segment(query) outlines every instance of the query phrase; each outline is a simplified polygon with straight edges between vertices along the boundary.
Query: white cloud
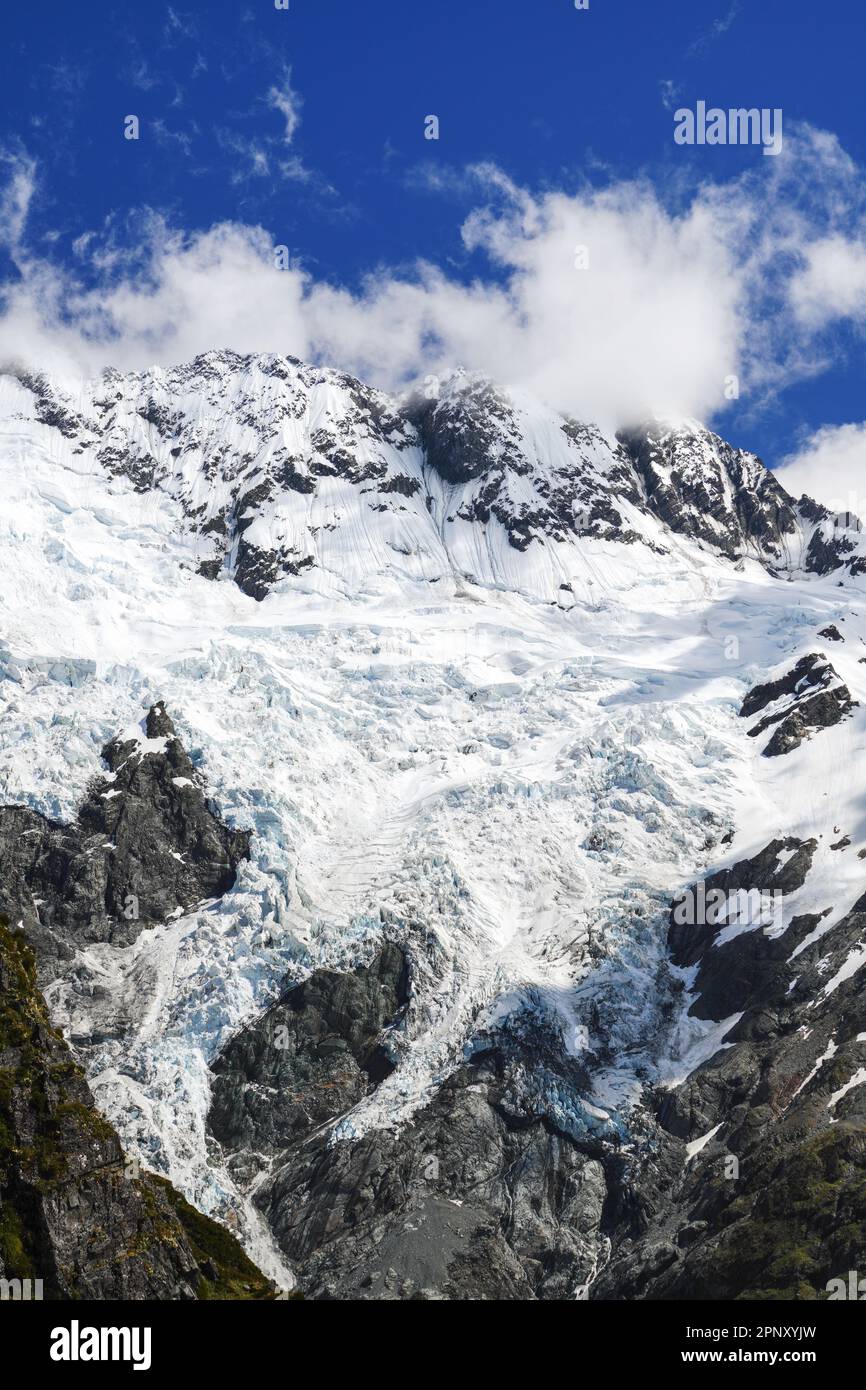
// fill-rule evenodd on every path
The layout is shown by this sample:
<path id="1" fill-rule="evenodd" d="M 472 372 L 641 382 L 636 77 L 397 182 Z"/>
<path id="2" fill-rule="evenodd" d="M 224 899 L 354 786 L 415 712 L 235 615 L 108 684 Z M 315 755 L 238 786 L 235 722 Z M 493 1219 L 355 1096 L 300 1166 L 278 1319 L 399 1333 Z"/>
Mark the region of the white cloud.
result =
<path id="1" fill-rule="evenodd" d="M 19 249 L 23 240 L 32 199 L 35 193 L 36 171 L 34 162 L 21 155 L 0 151 L 0 174 L 6 173 L 5 185 L 0 194 L 0 245 L 6 246 L 13 254 Z"/>
<path id="2" fill-rule="evenodd" d="M 740 10 L 739 0 L 735 0 L 726 13 L 715 20 L 708 29 L 693 42 L 687 51 L 687 57 L 702 53 L 718 38 L 724 35 L 732 26 Z"/>
<path id="3" fill-rule="evenodd" d="M 157 118 L 151 122 L 155 139 L 161 144 L 179 149 L 185 157 L 191 157 L 193 146 L 193 137 L 198 135 L 198 129 L 194 123 L 191 132 L 170 129 L 162 118 Z"/>
<path id="4" fill-rule="evenodd" d="M 92 372 L 108 361 L 126 367 L 181 360 L 214 346 L 230 346 L 240 351 L 270 350 L 322 358 L 390 387 L 461 362 L 537 392 L 557 407 L 613 422 L 627 401 L 631 410 L 706 411 L 721 399 L 725 374 L 737 368 L 739 347 L 737 279 L 727 250 L 699 205 L 679 219 L 666 215 L 649 189 L 633 187 L 577 200 L 557 193 L 535 201 L 499 182 L 511 200 L 497 212 L 482 208 L 468 219 L 462 232 L 467 247 L 485 252 L 493 273 L 468 286 L 421 262 L 408 274 L 372 274 L 357 292 L 314 281 L 301 269 L 275 270 L 272 237 L 262 229 L 227 223 L 192 237 L 170 232 L 163 222 L 150 224 L 145 267 L 122 269 L 97 289 L 77 288 L 45 262 L 22 260 L 22 281 L 8 292 L 0 332 L 0 359 L 26 356 L 38 362 L 66 351 L 71 365 Z M 590 270 L 575 269 L 575 246 L 589 245 Z M 85 254 L 96 256 L 97 246 L 82 242 Z"/>
<path id="5" fill-rule="evenodd" d="M 262 144 L 226 129 L 217 129 L 217 135 L 221 148 L 234 157 L 234 162 L 231 167 L 230 179 L 233 184 L 241 183 L 250 178 L 267 178 L 271 172 L 270 162 L 267 150 Z"/>
<path id="6" fill-rule="evenodd" d="M 662 79 L 659 83 L 662 103 L 666 110 L 674 110 L 680 103 L 680 94 L 682 89 L 679 84 L 672 79 Z"/>
<path id="7" fill-rule="evenodd" d="M 175 40 L 179 38 L 192 39 L 197 37 L 197 26 L 192 15 L 177 11 L 170 6 L 166 10 L 166 21 L 163 32 L 165 41 Z"/>
<path id="8" fill-rule="evenodd" d="M 138 56 L 129 66 L 126 72 L 126 79 L 134 86 L 143 92 L 147 92 L 160 85 L 163 79 L 153 73 L 146 59 Z"/>
<path id="9" fill-rule="evenodd" d="M 804 323 L 817 328 L 841 318 L 864 319 L 866 315 L 866 245 L 862 242 L 837 234 L 820 239 L 806 250 L 804 266 L 792 283 L 791 298 L 797 315 Z"/>
<path id="10" fill-rule="evenodd" d="M 284 74 L 282 82 L 271 87 L 268 94 L 268 102 L 273 108 L 281 113 L 285 121 L 285 128 L 284 139 L 287 144 L 291 144 L 300 124 L 300 108 L 302 104 L 302 99 L 291 83 L 291 70 L 287 69 Z"/>
<path id="11" fill-rule="evenodd" d="M 5 289 L 0 330 L 0 361 L 22 360 L 69 374 L 182 361 L 210 348 L 283 352 L 332 363 L 391 389 L 459 363 L 488 372 L 504 383 L 530 389 L 559 409 L 612 427 L 649 412 L 710 418 L 723 409 L 726 378 L 739 375 L 742 401 L 756 400 L 826 366 L 826 344 L 815 341 L 816 303 L 850 313 L 860 305 L 849 278 L 831 271 L 823 246 L 837 238 L 841 254 L 854 255 L 860 232 L 850 221 L 858 172 L 831 136 L 809 131 L 787 142 L 783 156 L 726 185 L 703 185 L 671 211 L 648 182 L 619 183 L 601 191 L 528 193 L 491 165 L 465 171 L 463 187 L 475 193 L 475 210 L 462 222 L 463 243 L 485 268 L 468 284 L 425 262 L 397 272 L 383 267 L 354 290 L 316 280 L 296 264 L 286 271 L 275 269 L 274 244 L 283 240 L 266 229 L 228 222 L 191 235 L 171 229 L 159 216 L 147 219 L 130 256 L 129 243 L 109 234 L 79 238 L 82 281 L 32 251 L 27 242 L 27 205 L 35 179 L 31 165 L 12 164 L 2 205 L 7 240 L 14 244 L 21 279 Z M 807 207 L 799 199 L 804 178 L 811 189 Z"/>
<path id="12" fill-rule="evenodd" d="M 852 512 L 860 517 L 866 526 L 866 423 L 850 423 L 845 425 L 823 427 L 813 434 L 795 454 L 783 461 L 778 474 L 780 482 L 796 497 L 804 493 L 817 499 L 834 512 Z"/>

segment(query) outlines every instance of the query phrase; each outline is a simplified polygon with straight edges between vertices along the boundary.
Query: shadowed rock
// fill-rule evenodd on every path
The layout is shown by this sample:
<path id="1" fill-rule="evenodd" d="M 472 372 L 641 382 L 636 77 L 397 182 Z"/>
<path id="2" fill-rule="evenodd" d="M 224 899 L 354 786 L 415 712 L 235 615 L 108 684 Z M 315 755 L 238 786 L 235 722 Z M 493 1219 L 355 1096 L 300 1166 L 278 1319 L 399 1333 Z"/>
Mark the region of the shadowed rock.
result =
<path id="1" fill-rule="evenodd" d="M 858 705 L 823 654 L 814 653 L 800 659 L 792 669 L 779 679 L 756 686 L 747 695 L 740 710 L 740 717 L 749 718 L 775 704 L 784 701 L 779 709 L 773 710 L 748 731 L 750 737 L 757 738 L 773 725 L 778 726 L 762 752 L 765 757 L 781 756 L 793 750 L 818 730 L 831 727 L 840 722 Z"/>
<path id="2" fill-rule="evenodd" d="M 110 773 L 92 784 L 75 823 L 63 826 L 24 806 L 0 806 L 0 909 L 15 923 L 21 922 L 36 950 L 42 980 L 51 979 L 76 950 L 92 942 L 130 943 L 144 930 L 211 898 L 219 897 L 234 885 L 238 863 L 249 854 L 249 833 L 224 827 L 208 803 L 200 780 L 162 704 L 151 707 L 136 738 L 112 740 L 102 751 Z"/>
<path id="3" fill-rule="evenodd" d="M 214 1077 L 209 1128 L 225 1146 L 269 1152 L 285 1148 L 295 1139 L 355 1104 L 394 1069 L 387 1038 L 382 1032 L 398 1018 L 408 999 L 408 970 L 403 952 L 398 945 L 386 944 L 370 965 L 345 974 L 318 969 L 257 1020 L 236 1035 L 213 1064 Z"/>
<path id="4" fill-rule="evenodd" d="M 398 1130 L 378 1130 L 331 1145 L 327 1133 L 296 1144 L 255 1196 L 309 1297 L 329 1299 L 516 1300 L 571 1298 L 589 1279 L 605 1245 L 600 1229 L 609 1191 L 606 1167 L 615 1168 L 611 1148 L 585 1130 L 579 1140 L 567 1131 L 578 1122 L 580 1102 L 571 1115 L 567 1109 L 584 1077 L 573 1060 L 563 1056 L 557 1037 L 526 1028 L 522 1041 L 514 1036 L 477 1053 L 446 1080 L 434 1099 Z M 542 1096 L 560 1088 L 563 1096 L 563 1123 L 557 1126 L 546 1116 Z"/>
<path id="5" fill-rule="evenodd" d="M 12 933 L 0 919 L 0 1279 L 42 1281 L 45 1299 L 141 1299 L 270 1298 L 275 1292 L 227 1231 L 189 1206 L 168 1182 L 139 1168 L 126 1159 L 116 1132 L 96 1109 L 87 1083 L 61 1035 L 51 1027 L 37 984 L 34 957 L 22 933 Z"/>

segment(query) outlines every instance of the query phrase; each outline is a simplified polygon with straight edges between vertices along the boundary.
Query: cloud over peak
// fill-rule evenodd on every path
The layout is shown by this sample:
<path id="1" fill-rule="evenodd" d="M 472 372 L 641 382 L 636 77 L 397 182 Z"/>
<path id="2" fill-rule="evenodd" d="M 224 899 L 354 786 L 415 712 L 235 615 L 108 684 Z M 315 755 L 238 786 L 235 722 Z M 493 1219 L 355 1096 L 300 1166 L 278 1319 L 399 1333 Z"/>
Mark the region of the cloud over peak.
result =
<path id="1" fill-rule="evenodd" d="M 111 255 L 109 230 L 80 239 L 83 268 L 79 279 L 29 244 L 27 211 L 36 173 L 23 159 L 8 158 L 0 214 L 19 274 L 3 289 L 0 360 L 24 360 L 67 375 L 182 361 L 215 346 L 285 353 L 338 365 L 391 390 L 460 363 L 532 392 L 558 409 L 612 428 L 646 413 L 711 418 L 727 404 L 732 378 L 745 399 L 759 401 L 826 363 L 825 327 L 835 314 L 866 318 L 866 241 L 851 187 L 860 176 L 831 137 L 807 130 L 788 142 L 782 157 L 725 184 L 706 184 L 667 201 L 648 180 L 626 181 L 600 189 L 528 191 L 493 166 L 478 166 L 464 176 L 474 204 L 459 226 L 463 250 L 480 267 L 469 281 L 425 260 L 396 270 L 381 266 L 353 287 L 330 284 L 276 254 L 276 238 L 264 227 L 229 221 L 188 233 L 153 213 L 140 226 L 134 255 Z M 284 116 L 289 141 L 297 128 L 297 106 L 288 73 L 272 103 Z M 808 206 L 799 193 L 804 176 L 810 181 Z"/>

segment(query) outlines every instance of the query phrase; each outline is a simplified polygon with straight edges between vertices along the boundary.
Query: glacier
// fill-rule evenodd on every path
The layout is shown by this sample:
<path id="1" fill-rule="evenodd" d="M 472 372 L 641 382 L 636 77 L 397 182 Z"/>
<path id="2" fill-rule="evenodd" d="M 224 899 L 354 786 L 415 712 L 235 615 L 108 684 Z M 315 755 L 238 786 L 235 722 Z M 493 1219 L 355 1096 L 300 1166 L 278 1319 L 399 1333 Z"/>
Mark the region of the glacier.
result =
<path id="1" fill-rule="evenodd" d="M 616 1133 L 625 1143 L 645 1085 L 675 1085 L 721 1047 L 738 1014 L 716 1024 L 690 1015 L 691 980 L 670 963 L 666 940 L 670 900 L 704 868 L 747 858 L 772 836 L 819 840 L 813 870 L 785 912 L 832 911 L 827 931 L 858 893 L 858 859 L 830 851 L 835 826 L 866 847 L 866 817 L 853 772 L 863 744 L 862 711 L 772 767 L 737 721 L 748 688 L 823 644 L 816 631 L 837 623 L 847 639 L 829 654 L 855 699 L 866 702 L 866 580 L 854 566 L 817 573 L 807 556 L 834 539 L 825 517 L 802 517 L 773 550 L 763 533 L 729 554 L 730 468 L 709 434 L 688 423 L 690 482 L 723 475 L 728 508 L 709 536 L 674 530 L 624 475 L 622 444 L 589 426 L 569 428 L 538 403 L 497 394 L 489 433 L 471 440 L 479 471 L 464 478 L 432 465 L 422 419 L 330 372 L 272 358 L 239 364 L 230 354 L 210 354 L 207 363 L 65 387 L 0 378 L 0 797 L 69 820 L 100 768 L 100 748 L 159 701 L 169 710 L 224 822 L 252 832 L 252 853 L 229 894 L 142 934 L 131 946 L 88 945 L 46 993 L 53 1019 L 73 1042 L 99 1104 L 129 1149 L 202 1209 L 231 1222 L 264 1272 L 289 1284 L 292 1272 L 207 1132 L 211 1060 L 292 981 L 326 965 L 345 971 L 370 959 L 384 938 L 403 942 L 413 963 L 412 999 L 397 1038 L 398 1068 L 333 1128 L 332 1143 L 405 1124 L 479 1040 L 531 1012 L 546 1019 L 588 1076 L 580 1103 L 551 1096 L 570 1132 Z M 446 404 L 482 387 L 459 376 L 446 387 Z M 567 493 L 585 495 L 567 526 L 561 508 Z M 458 419 L 447 454 L 471 428 Z M 766 485 L 750 463 L 752 495 Z"/>

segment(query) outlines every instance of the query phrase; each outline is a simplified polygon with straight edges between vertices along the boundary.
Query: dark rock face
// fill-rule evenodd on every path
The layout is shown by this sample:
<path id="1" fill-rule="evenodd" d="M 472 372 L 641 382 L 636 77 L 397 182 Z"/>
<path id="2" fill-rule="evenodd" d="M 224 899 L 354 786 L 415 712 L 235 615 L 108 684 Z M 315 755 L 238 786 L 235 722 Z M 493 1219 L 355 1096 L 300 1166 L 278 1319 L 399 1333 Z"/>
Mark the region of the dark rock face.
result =
<path id="1" fill-rule="evenodd" d="M 858 702 L 852 700 L 847 686 L 841 685 L 836 688 L 798 703 L 795 709 L 783 717 L 773 736 L 763 751 L 763 756 L 768 757 L 782 756 L 796 748 L 818 730 L 831 727 L 848 715 Z"/>
<path id="2" fill-rule="evenodd" d="M 216 1063 L 210 1129 L 233 1152 L 232 1164 L 238 1180 L 261 1178 L 262 1153 L 271 1157 L 271 1177 L 256 1184 L 255 1198 L 307 1297 L 331 1299 L 569 1299 L 590 1279 L 606 1246 L 600 1223 L 610 1189 L 617 1189 L 615 1147 L 564 1111 L 561 1125 L 551 1121 L 551 1097 L 561 1095 L 567 1108 L 586 1079 L 578 1063 L 563 1052 L 559 1032 L 533 1019 L 507 1026 L 457 1069 L 407 1126 L 333 1144 L 326 1121 L 343 1114 L 380 1082 L 390 1062 L 382 1027 L 407 1001 L 406 964 L 401 947 L 386 945 L 370 965 L 345 976 L 319 970 L 230 1043 Z"/>
<path id="3" fill-rule="evenodd" d="M 866 1088 L 851 1081 L 866 1063 L 866 988 L 845 965 L 866 940 L 866 894 L 836 926 L 823 932 L 821 916 L 796 918 L 784 932 L 753 928 L 719 947 L 718 928 L 671 928 L 671 950 L 677 965 L 696 967 L 694 1015 L 730 1021 L 724 1046 L 672 1090 L 649 1090 L 624 1148 L 615 1133 L 575 1126 L 573 1106 L 588 1080 L 557 1036 L 537 1024 L 503 1030 L 455 1070 L 432 1099 L 403 1127 L 333 1143 L 328 1132 L 300 1128 L 255 1196 L 307 1297 L 319 1299 L 528 1300 L 565 1298 L 618 1299 L 824 1297 L 828 1280 L 859 1266 L 866 1213 Z M 804 884 L 810 870 L 816 842 L 777 841 L 707 881 L 729 892 L 755 883 L 788 896 Z M 313 1048 L 295 1029 L 296 1047 Z"/>
<path id="4" fill-rule="evenodd" d="M 50 979 L 79 947 L 89 942 L 131 943 L 144 930 L 203 900 L 221 895 L 234 885 L 238 863 L 248 854 L 249 835 L 224 827 L 207 804 L 202 785 L 162 705 L 150 709 L 139 738 L 129 741 L 113 740 L 102 752 L 110 772 L 91 786 L 76 823 L 64 827 L 21 805 L 0 807 L 0 909 L 14 923 L 21 922 L 37 952 L 42 980 Z"/>
<path id="5" fill-rule="evenodd" d="M 714 890 L 721 890 L 734 913 L 741 902 L 749 917 L 746 895 L 763 895 L 765 901 L 778 894 L 777 910 L 768 912 L 765 919 L 755 911 L 756 924 L 723 941 L 719 939 L 726 923 L 670 924 L 669 939 L 675 965 L 683 967 L 699 965 L 693 988 L 697 996 L 690 1014 L 703 1019 L 721 1020 L 752 1007 L 759 1008 L 787 988 L 793 976 L 787 965 L 792 952 L 817 924 L 817 918 L 799 917 L 782 935 L 773 935 L 784 906 L 784 898 L 803 886 L 811 868 L 818 841 L 773 840 L 761 853 L 711 876 L 705 882 L 706 897 Z M 737 1036 L 748 1026 L 742 1021 L 730 1036 Z"/>
<path id="6" fill-rule="evenodd" d="M 0 920 L 0 1279 L 42 1280 L 45 1299 L 139 1299 L 270 1298 L 275 1292 L 229 1233 L 190 1207 L 166 1181 L 139 1169 L 124 1157 L 116 1132 L 96 1110 L 87 1083 L 60 1034 L 51 1027 L 37 986 L 34 957 L 21 932 L 14 933 Z"/>
<path id="7" fill-rule="evenodd" d="M 521 419 L 504 394 L 485 379 L 466 376 L 459 390 L 442 399 L 413 399 L 405 412 L 418 434 L 427 468 L 454 488 L 465 489 L 448 521 L 457 518 L 484 526 L 494 519 L 504 528 L 510 546 L 525 552 L 534 540 L 546 537 L 560 542 L 579 535 L 630 544 L 648 541 L 637 532 L 625 526 L 621 509 L 622 499 L 640 506 L 640 492 L 628 459 L 619 452 L 603 478 L 594 459 L 611 451 L 598 429 L 562 418 L 558 426 L 570 449 L 568 467 L 554 467 L 534 456 L 524 440 Z"/>
<path id="8" fill-rule="evenodd" d="M 410 408 L 410 418 L 418 431 L 429 466 L 450 484 L 459 485 L 481 477 L 494 465 L 498 468 L 526 472 L 527 466 L 520 444 L 520 435 L 515 414 L 501 394 L 485 379 L 463 392 L 454 400 L 416 399 Z"/>
<path id="9" fill-rule="evenodd" d="M 814 653 L 800 659 L 792 669 L 779 679 L 757 685 L 746 695 L 740 710 L 740 718 L 751 718 L 785 695 L 795 698 L 826 688 L 833 680 L 835 672 L 823 654 Z"/>
<path id="10" fill-rule="evenodd" d="M 853 541 L 843 535 L 834 535 L 829 539 L 820 530 L 816 530 L 810 541 L 805 567 L 807 572 L 822 575 L 832 573 L 846 564 L 852 576 L 863 572 L 863 557 L 850 558 L 856 547 Z M 825 512 L 822 519 L 829 519 L 829 513 Z"/>
<path id="11" fill-rule="evenodd" d="M 734 448 L 708 431 L 666 427 L 654 424 L 639 430 L 623 431 L 619 437 L 643 482 L 648 506 L 671 530 L 694 538 L 734 558 L 750 548 L 781 562 L 786 538 L 795 536 L 799 524 L 792 500 L 770 472 L 752 455 Z"/>
<path id="12" fill-rule="evenodd" d="M 283 547 L 275 549 L 263 549 L 248 542 L 241 531 L 238 542 L 235 581 L 241 589 L 251 597 L 260 602 L 265 599 L 276 581 L 288 575 L 298 575 L 315 564 L 313 557 L 301 555 L 296 551 Z"/>
<path id="13" fill-rule="evenodd" d="M 772 571 L 803 563 L 807 572 L 825 576 L 845 567 L 852 577 L 863 572 L 863 559 L 851 534 L 835 526 L 830 511 L 804 494 L 797 502 L 754 454 L 735 448 L 705 428 L 652 424 L 620 432 L 619 439 L 641 480 L 647 507 L 674 531 L 691 537 L 733 559 L 752 554 Z M 804 563 L 797 556 L 798 538 L 809 536 Z"/>
<path id="14" fill-rule="evenodd" d="M 837 724 L 857 706 L 858 702 L 852 700 L 848 687 L 841 682 L 833 667 L 822 654 L 811 654 L 801 659 L 784 677 L 755 687 L 746 697 L 740 711 L 740 716 L 749 718 L 774 705 L 779 705 L 749 730 L 749 737 L 758 737 L 774 724 L 778 726 L 763 751 L 765 757 L 781 756 L 793 750 L 814 733 Z"/>
<path id="15" fill-rule="evenodd" d="M 523 1044 L 493 1046 L 459 1068 L 411 1123 L 397 1132 L 379 1131 L 330 1147 L 324 1134 L 290 1149 L 257 1197 L 283 1250 L 294 1263 L 307 1297 L 347 1299 L 473 1299 L 522 1300 L 569 1298 L 590 1279 L 605 1243 L 599 1232 L 608 1195 L 603 1144 L 588 1139 L 581 1143 L 543 1117 L 537 1103 L 540 1084 L 574 1086 L 577 1070 L 553 1040 L 527 1036 Z"/>
<path id="16" fill-rule="evenodd" d="M 656 1096 L 660 1144 L 651 1159 L 644 1159 L 635 1180 L 654 1213 L 651 1231 L 615 1233 L 613 1257 L 592 1290 L 592 1297 L 606 1299 L 815 1299 L 827 1296 L 827 1282 L 861 1266 L 866 1221 L 866 1086 L 856 1083 L 866 1061 L 866 1045 L 858 1040 L 866 1025 L 866 990 L 861 974 L 845 972 L 866 938 L 866 897 L 835 926 L 819 936 L 823 917 L 795 918 L 780 938 L 753 931 L 734 942 L 744 963 L 730 980 L 736 954 L 704 942 L 696 988 L 702 993 L 693 1011 L 721 1019 L 734 1008 L 743 1015 L 725 1037 L 726 1047 L 702 1065 L 681 1086 Z M 704 1141 L 684 1165 L 682 1149 L 671 1148 L 674 1140 Z M 676 938 L 673 945 L 681 960 L 693 957 Z M 806 861 L 801 857 L 795 883 Z"/>
<path id="17" fill-rule="evenodd" d="M 396 1023 L 408 1000 L 408 969 L 401 947 L 387 943 L 371 964 L 346 975 L 319 969 L 233 1039 L 213 1064 L 214 1077 L 209 1127 L 217 1139 L 231 1149 L 252 1149 L 260 1153 L 278 1151 L 358 1102 L 394 1068 L 385 1031 Z"/>

